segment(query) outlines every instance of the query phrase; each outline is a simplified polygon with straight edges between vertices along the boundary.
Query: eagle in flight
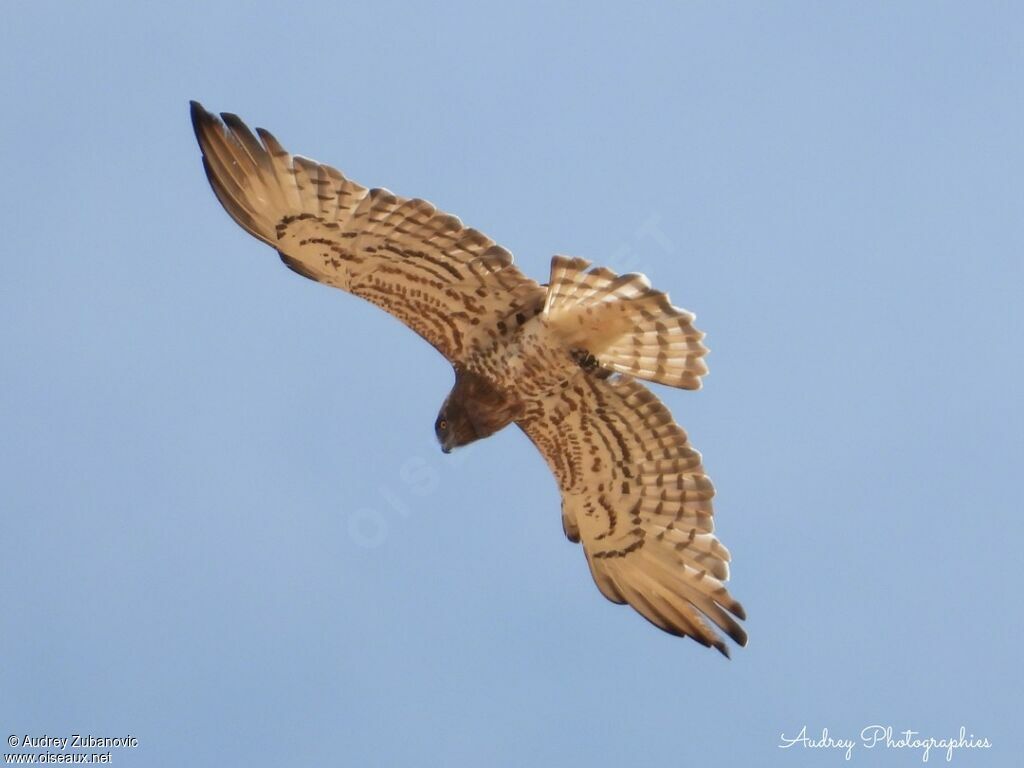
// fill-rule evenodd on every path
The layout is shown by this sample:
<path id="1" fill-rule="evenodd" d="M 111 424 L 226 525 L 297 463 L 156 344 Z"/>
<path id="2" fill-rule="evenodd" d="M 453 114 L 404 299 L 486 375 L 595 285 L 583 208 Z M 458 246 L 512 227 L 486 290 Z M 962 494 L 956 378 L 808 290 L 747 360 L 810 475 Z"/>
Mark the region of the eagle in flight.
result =
<path id="1" fill-rule="evenodd" d="M 685 389 L 698 389 L 706 370 L 702 333 L 693 326 L 694 315 L 675 307 L 640 274 L 618 274 L 579 258 L 554 256 L 547 286 L 522 275 L 505 248 L 424 200 L 399 197 L 384 188 L 367 189 L 329 166 L 287 152 L 267 130 L 251 130 L 234 114 L 213 115 L 192 101 L 191 116 L 207 177 L 220 203 L 242 228 L 277 251 L 286 266 L 303 276 L 362 297 L 392 314 L 429 342 L 453 365 L 456 380 L 433 426 L 444 452 L 486 437 L 514 422 L 544 456 L 561 489 L 563 530 L 570 540 L 582 544 L 591 573 L 603 596 L 616 603 L 627 603 L 663 631 L 691 638 L 728 656 L 728 647 L 712 625 L 745 646 L 744 608 L 725 589 L 730 555 L 713 533 L 712 484 L 703 469 L 701 457 L 663 404 L 637 378 Z"/>

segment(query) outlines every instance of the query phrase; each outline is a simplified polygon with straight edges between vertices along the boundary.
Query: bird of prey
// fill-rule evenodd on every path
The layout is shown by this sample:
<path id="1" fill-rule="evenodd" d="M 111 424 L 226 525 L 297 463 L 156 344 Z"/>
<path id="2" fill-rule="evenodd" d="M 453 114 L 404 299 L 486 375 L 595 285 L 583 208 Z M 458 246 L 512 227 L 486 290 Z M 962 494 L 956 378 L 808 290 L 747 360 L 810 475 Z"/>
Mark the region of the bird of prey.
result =
<path id="1" fill-rule="evenodd" d="M 730 555 L 713 533 L 712 484 L 703 469 L 702 459 L 664 405 L 636 378 L 685 389 L 700 388 L 706 350 L 691 313 L 677 308 L 641 274 L 618 274 L 579 258 L 554 256 L 547 286 L 522 275 L 505 248 L 424 200 L 399 197 L 384 188 L 367 189 L 329 166 L 287 152 L 267 130 L 251 130 L 234 114 L 213 115 L 192 101 L 191 116 L 207 178 L 222 206 L 242 228 L 277 251 L 286 266 L 304 277 L 350 292 L 388 311 L 428 341 L 453 365 L 456 380 L 433 425 L 443 451 L 473 443 L 514 422 L 540 451 L 560 485 L 563 529 L 570 540 L 582 544 L 593 579 L 604 596 L 615 603 L 627 603 L 658 628 L 730 654 L 715 625 L 740 645 L 745 645 L 744 610 L 725 588 Z"/>

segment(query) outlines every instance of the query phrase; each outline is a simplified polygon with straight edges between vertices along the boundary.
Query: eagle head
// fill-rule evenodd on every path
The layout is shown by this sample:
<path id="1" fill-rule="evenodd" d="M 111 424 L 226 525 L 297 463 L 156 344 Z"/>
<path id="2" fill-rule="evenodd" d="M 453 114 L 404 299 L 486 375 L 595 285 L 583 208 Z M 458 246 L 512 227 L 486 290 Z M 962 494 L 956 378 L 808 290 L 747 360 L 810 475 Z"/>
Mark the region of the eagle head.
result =
<path id="1" fill-rule="evenodd" d="M 521 409 L 481 376 L 467 371 L 456 369 L 456 382 L 441 408 L 435 423 L 435 434 L 444 452 L 449 453 L 454 448 L 463 446 L 495 433 L 520 415 Z"/>
<path id="2" fill-rule="evenodd" d="M 435 423 L 435 434 L 442 449 L 446 453 L 450 453 L 454 448 L 463 446 L 478 440 L 482 435 L 478 431 L 465 405 L 449 396 L 441 408 Z"/>

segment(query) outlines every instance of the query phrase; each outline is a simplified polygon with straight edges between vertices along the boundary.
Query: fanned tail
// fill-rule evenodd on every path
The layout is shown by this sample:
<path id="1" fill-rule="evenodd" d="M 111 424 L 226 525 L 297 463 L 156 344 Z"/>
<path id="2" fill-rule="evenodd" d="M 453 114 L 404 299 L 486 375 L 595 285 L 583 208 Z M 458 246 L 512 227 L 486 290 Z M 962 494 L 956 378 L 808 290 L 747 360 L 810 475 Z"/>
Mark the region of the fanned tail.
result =
<path id="1" fill-rule="evenodd" d="M 579 351 L 585 364 L 591 357 L 601 367 L 651 381 L 685 389 L 699 389 L 707 368 L 703 358 L 708 349 L 700 342 L 704 334 L 693 326 L 695 315 L 671 305 L 667 293 L 654 290 L 645 276 L 638 274 L 619 275 L 605 268 L 587 269 L 591 263 L 584 259 L 555 256 L 552 261 L 551 274 L 544 314 L 550 326 L 573 352 Z"/>

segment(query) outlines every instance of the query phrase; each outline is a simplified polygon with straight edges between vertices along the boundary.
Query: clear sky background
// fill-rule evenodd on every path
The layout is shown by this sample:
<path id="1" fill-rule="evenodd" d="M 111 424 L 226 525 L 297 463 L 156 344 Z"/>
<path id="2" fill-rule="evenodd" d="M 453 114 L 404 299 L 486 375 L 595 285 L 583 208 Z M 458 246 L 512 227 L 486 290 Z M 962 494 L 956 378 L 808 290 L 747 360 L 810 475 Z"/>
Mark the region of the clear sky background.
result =
<path id="1" fill-rule="evenodd" d="M 776 745 L 802 728 L 849 737 L 875 722 L 946 738 L 963 726 L 996 746 L 954 756 L 956 765 L 1009 765 L 1019 761 L 1022 410 L 1024 201 L 1024 15 L 1014 3 L 549 4 L 243 3 L 6 3 L 0 38 L 2 271 L 0 316 L 0 734 L 137 736 L 139 747 L 114 754 L 113 765 L 577 766 L 842 765 L 842 755 Z M 580 549 L 562 537 L 556 484 L 526 437 L 514 428 L 446 458 L 433 441 L 432 422 L 454 376 L 437 352 L 377 308 L 295 276 L 229 219 L 208 189 L 187 115 L 191 98 L 272 130 L 288 149 L 335 165 L 360 182 L 431 200 L 508 247 L 526 273 L 543 280 L 556 251 L 646 274 L 708 332 L 710 375 L 699 393 L 657 389 L 699 449 L 717 486 L 717 531 L 734 556 L 732 590 L 748 609 L 751 643 L 731 660 L 664 633 L 598 595 Z M 854 752 L 859 765 L 919 765 L 918 752 Z"/>

